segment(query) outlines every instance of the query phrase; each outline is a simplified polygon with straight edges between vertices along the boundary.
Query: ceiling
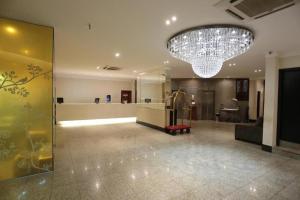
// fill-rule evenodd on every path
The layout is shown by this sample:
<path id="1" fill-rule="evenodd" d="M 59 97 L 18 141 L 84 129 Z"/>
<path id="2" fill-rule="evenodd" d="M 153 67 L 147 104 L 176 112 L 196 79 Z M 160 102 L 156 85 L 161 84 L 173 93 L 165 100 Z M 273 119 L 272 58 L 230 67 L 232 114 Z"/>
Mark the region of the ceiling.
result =
<path id="1" fill-rule="evenodd" d="M 166 44 L 168 38 L 177 32 L 187 28 L 206 24 L 227 23 L 246 26 L 255 32 L 254 44 L 248 52 L 224 63 L 223 68 L 218 77 L 247 77 L 256 78 L 264 76 L 264 56 L 269 51 L 277 52 L 284 56 L 300 51 L 300 4 L 283 10 L 273 14 L 253 21 L 243 22 L 232 17 L 222 10 L 214 6 L 219 0 L 107 0 L 38 0 L 1 0 L 0 7 L 0 16 L 9 18 L 18 19 L 38 24 L 55 27 L 55 74 L 60 75 L 70 75 L 98 77 L 117 77 L 128 78 L 137 77 L 139 73 L 166 68 L 171 77 L 184 78 L 195 76 L 189 64 L 182 62 L 171 57 L 167 51 Z M 104 67 L 105 65 L 118 66 L 123 70 L 110 72 L 96 69 L 98 65 Z M 167 27 L 165 21 L 175 15 L 178 20 Z M 259 73 L 255 73 L 254 70 L 259 68 L 263 70 Z M 120 52 L 120 58 L 115 57 L 116 52 Z M 236 66 L 229 67 L 229 63 L 236 63 Z M 91 23 L 91 30 L 88 29 Z M 168 60 L 168 64 L 163 63 Z"/>

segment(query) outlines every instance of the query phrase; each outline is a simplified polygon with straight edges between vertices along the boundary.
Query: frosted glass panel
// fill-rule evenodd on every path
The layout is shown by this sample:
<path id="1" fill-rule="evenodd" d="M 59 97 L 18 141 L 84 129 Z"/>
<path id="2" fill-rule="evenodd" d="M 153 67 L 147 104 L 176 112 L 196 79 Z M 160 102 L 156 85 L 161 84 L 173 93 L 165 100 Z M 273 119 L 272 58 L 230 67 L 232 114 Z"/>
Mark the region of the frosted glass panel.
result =
<path id="1" fill-rule="evenodd" d="M 0 17 L 0 180 L 8 179 L 52 170 L 52 76 L 52 61 L 53 39 L 53 29 L 49 27 L 35 25 L 18 21 L 4 19 Z"/>

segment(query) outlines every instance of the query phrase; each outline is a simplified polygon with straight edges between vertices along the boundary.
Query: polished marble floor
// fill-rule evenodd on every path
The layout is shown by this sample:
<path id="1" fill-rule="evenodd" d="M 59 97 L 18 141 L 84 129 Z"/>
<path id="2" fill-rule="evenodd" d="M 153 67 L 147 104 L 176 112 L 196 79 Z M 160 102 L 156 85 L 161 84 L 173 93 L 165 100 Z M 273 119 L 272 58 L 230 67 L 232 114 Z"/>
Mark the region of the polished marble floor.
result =
<path id="1" fill-rule="evenodd" d="M 0 199 L 56 200 L 124 200 L 128 199 L 145 200 L 159 200 L 232 199 L 236 200 L 259 199 L 285 200 L 290 199 L 300 199 L 300 161 L 275 154 L 263 152 L 259 146 L 234 140 L 234 126 L 230 124 L 224 124 L 212 122 L 196 122 L 190 135 L 171 136 L 155 130 L 136 124 L 128 124 L 73 128 L 65 128 L 57 127 L 57 139 L 55 151 L 55 172 L 46 174 L 28 177 L 10 181 L 0 182 Z"/>

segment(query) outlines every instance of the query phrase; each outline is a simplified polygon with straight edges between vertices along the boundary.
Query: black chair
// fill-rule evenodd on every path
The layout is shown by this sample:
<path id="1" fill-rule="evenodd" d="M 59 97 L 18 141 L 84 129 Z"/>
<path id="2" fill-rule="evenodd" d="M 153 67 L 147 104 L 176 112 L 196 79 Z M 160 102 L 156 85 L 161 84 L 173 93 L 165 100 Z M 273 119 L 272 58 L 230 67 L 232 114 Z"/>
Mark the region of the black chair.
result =
<path id="1" fill-rule="evenodd" d="M 261 117 L 259 118 L 258 118 L 255 125 L 235 125 L 235 139 L 247 142 L 258 144 L 262 145 L 263 129 L 263 118 Z"/>

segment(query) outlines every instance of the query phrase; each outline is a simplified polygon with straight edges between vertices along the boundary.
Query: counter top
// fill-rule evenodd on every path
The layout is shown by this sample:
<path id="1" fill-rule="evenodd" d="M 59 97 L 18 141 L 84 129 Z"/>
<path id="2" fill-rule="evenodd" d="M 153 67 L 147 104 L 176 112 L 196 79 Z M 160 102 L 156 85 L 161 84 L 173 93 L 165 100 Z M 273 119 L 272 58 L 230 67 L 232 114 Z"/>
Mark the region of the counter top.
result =
<path id="1" fill-rule="evenodd" d="M 237 108 L 221 108 L 220 111 L 238 111 L 241 109 Z"/>

